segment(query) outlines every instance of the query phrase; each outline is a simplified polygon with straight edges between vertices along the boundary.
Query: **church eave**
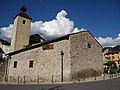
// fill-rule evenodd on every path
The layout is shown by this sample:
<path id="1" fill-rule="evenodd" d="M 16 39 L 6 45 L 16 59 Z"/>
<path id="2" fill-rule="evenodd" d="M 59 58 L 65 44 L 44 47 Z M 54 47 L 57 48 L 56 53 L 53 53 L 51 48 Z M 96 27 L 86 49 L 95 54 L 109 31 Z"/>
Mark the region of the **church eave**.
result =
<path id="1" fill-rule="evenodd" d="M 22 52 L 33 49 L 38 47 L 42 47 L 40 46 L 45 45 L 51 43 L 57 42 L 63 40 L 69 40 L 69 36 L 72 35 L 79 33 L 86 32 L 90 33 L 91 35 L 95 40 L 98 44 L 98 46 L 99 44 L 102 49 L 102 46 L 94 37 L 89 31 L 82 31 L 80 32 L 74 33 L 63 36 L 53 40 L 47 41 L 41 42 L 43 43 L 39 43 L 36 45 L 27 47 L 13 52 L 8 53 L 7 55 L 11 56 L 19 53 Z"/>
<path id="2" fill-rule="evenodd" d="M 32 20 L 32 18 L 28 16 L 29 15 L 22 13 L 24 12 L 21 12 L 15 16 L 13 20 L 18 16 L 19 16 Z"/>

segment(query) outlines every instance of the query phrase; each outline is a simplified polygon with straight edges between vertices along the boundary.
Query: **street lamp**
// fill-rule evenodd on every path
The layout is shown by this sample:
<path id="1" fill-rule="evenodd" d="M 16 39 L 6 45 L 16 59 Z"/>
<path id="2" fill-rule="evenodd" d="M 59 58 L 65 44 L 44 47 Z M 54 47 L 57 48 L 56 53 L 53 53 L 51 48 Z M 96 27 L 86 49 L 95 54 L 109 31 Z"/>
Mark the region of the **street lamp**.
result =
<path id="1" fill-rule="evenodd" d="M 63 55 L 64 55 L 63 51 L 61 51 L 61 82 L 63 82 Z"/>

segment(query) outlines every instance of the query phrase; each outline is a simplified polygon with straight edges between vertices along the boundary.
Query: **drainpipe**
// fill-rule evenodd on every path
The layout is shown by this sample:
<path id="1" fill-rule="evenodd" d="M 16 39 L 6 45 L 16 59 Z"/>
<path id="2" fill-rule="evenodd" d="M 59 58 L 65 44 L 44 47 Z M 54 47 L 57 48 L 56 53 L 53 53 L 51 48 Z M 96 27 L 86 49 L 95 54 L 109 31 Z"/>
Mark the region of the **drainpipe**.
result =
<path id="1" fill-rule="evenodd" d="M 64 55 L 63 51 L 61 51 L 61 82 L 63 82 L 63 55 Z"/>

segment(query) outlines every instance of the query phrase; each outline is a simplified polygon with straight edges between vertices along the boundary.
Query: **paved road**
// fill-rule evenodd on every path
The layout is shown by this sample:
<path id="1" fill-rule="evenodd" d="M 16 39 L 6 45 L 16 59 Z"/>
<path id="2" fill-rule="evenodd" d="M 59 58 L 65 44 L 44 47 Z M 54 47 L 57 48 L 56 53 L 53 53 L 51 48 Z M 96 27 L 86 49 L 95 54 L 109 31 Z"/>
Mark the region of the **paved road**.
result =
<path id="1" fill-rule="evenodd" d="M 20 85 L 21 84 L 17 85 L 14 84 L 10 85 L 11 84 L 7 85 L 1 84 L 0 86 L 0 90 L 120 90 L 120 78 L 115 78 L 115 79 L 100 81 L 90 82 L 82 83 L 78 83 L 64 84 L 46 84 L 48 85 L 43 84 L 39 85 L 41 84 L 38 85 L 37 83 L 36 85 L 30 84 L 32 85 L 28 84 Z"/>

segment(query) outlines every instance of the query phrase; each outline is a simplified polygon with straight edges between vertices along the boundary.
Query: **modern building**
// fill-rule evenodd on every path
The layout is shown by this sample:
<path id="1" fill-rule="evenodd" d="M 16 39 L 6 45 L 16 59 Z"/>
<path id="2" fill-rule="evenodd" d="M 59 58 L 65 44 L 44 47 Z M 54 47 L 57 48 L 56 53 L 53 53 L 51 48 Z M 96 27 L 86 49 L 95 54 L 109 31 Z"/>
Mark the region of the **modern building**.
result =
<path id="1" fill-rule="evenodd" d="M 120 68 L 120 45 L 116 45 L 118 46 L 105 48 L 104 49 L 105 54 L 104 52 L 104 55 L 106 62 L 113 62 L 118 66 L 116 67 Z M 107 52 L 105 52 L 106 51 L 107 49 Z"/>

